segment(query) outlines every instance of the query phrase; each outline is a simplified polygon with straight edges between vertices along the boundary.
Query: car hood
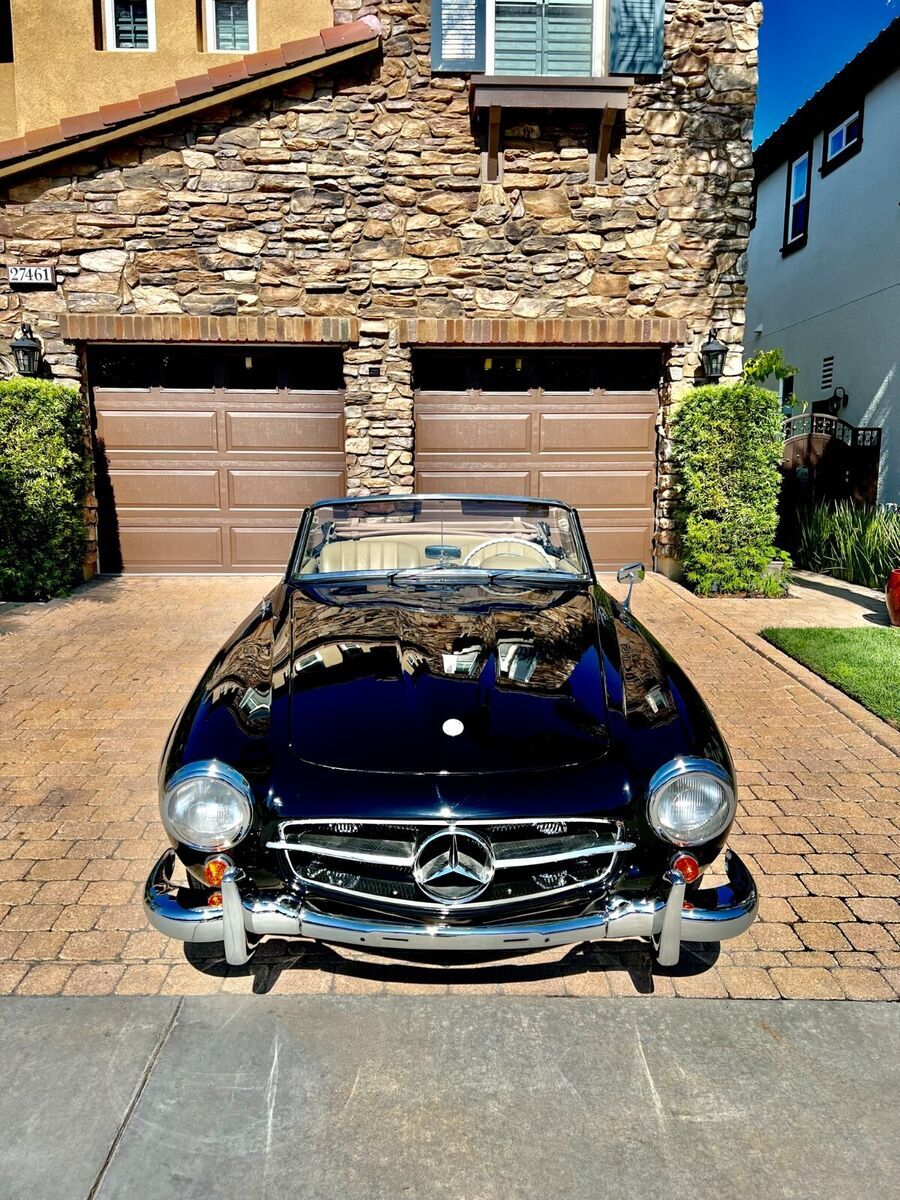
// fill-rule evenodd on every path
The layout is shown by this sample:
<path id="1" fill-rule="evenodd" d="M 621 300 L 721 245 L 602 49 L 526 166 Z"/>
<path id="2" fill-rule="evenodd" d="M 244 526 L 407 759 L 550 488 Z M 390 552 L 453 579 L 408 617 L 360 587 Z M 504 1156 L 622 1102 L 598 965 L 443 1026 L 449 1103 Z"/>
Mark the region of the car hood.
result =
<path id="1" fill-rule="evenodd" d="M 292 753 L 309 764 L 351 771 L 446 775 L 533 770 L 588 764 L 601 758 L 607 750 L 607 708 L 595 602 L 587 587 L 533 591 L 496 597 L 482 588 L 453 588 L 439 594 L 414 595 L 387 584 L 297 589 L 291 597 L 289 662 L 290 736 Z"/>

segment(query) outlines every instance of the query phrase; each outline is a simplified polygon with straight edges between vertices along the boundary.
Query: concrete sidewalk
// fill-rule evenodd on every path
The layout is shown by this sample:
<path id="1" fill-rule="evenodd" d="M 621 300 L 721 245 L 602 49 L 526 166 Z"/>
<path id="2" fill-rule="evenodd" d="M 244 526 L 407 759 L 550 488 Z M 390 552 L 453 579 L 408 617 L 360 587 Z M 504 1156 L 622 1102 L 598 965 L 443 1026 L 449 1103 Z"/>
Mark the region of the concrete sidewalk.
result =
<path id="1" fill-rule="evenodd" d="M 0 1002 L 0 1198 L 53 1200 L 189 1200 L 211 1196 L 443 1200 L 551 1200 L 617 1195 L 670 1200 L 769 1195 L 796 1198 L 896 1194 L 900 1137 L 900 1012 L 897 1006 L 754 1001 L 654 1004 L 638 999 L 239 997 L 13 998 Z"/>

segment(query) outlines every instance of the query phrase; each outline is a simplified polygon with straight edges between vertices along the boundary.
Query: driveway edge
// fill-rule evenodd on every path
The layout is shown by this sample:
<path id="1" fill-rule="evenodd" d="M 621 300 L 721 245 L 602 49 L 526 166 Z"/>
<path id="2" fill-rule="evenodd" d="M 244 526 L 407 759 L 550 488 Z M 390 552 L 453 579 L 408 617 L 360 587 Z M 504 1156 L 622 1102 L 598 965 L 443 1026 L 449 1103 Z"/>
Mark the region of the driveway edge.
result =
<path id="1" fill-rule="evenodd" d="M 705 613 L 718 625 L 758 655 L 809 690 L 843 715 L 862 732 L 893 753 L 900 754 L 900 734 L 896 734 L 886 723 L 844 693 L 767 642 L 757 634 L 749 636 L 737 631 L 713 612 L 712 608 L 701 604 L 696 597 L 685 588 L 663 575 L 658 575 L 659 580 L 670 590 L 699 611 Z"/>

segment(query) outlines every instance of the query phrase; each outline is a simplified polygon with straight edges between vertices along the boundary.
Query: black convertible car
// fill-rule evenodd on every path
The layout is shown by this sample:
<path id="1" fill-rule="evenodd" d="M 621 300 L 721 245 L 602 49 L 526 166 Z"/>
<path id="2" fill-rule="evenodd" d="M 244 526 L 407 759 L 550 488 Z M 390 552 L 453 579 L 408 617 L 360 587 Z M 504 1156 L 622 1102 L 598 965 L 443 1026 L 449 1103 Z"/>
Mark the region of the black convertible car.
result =
<path id="1" fill-rule="evenodd" d="M 729 754 L 709 712 L 684 674 L 634 617 L 597 584 L 576 511 L 560 502 L 514 498 L 461 496 L 400 496 L 322 501 L 304 512 L 287 575 L 218 653 L 169 735 L 160 770 L 161 818 L 172 843 L 150 875 L 144 899 L 151 923 L 165 934 L 189 942 L 223 942 L 228 963 L 244 964 L 261 936 L 304 937 L 374 950 L 510 952 L 606 938 L 648 938 L 660 964 L 676 964 L 682 942 L 712 942 L 738 935 L 752 923 L 758 902 L 752 878 L 735 854 L 726 854 L 727 885 L 703 887 L 703 873 L 720 854 L 735 813 L 735 784 Z M 644 572 L 638 563 L 619 574 L 632 582 Z M 186 882 L 173 882 L 180 859 Z"/>

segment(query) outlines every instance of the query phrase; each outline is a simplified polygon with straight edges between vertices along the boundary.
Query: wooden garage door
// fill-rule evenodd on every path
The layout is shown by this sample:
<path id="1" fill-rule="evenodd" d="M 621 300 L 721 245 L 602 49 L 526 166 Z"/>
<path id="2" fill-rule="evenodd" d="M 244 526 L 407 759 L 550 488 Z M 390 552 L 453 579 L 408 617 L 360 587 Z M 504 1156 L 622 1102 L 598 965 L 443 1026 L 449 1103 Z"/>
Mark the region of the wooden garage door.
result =
<path id="1" fill-rule="evenodd" d="M 343 404 L 340 351 L 328 349 L 153 347 L 97 347 L 88 359 L 94 409 L 101 570 L 135 572 L 279 572 L 285 568 L 301 509 L 312 500 L 345 494 Z"/>
<path id="2" fill-rule="evenodd" d="M 651 561 L 656 473 L 656 419 L 661 358 L 657 351 L 529 352 L 476 353 L 420 351 L 416 357 L 416 487 L 421 492 L 474 492 L 524 495 L 565 500 L 578 508 L 596 569 L 609 569 L 637 559 Z"/>

